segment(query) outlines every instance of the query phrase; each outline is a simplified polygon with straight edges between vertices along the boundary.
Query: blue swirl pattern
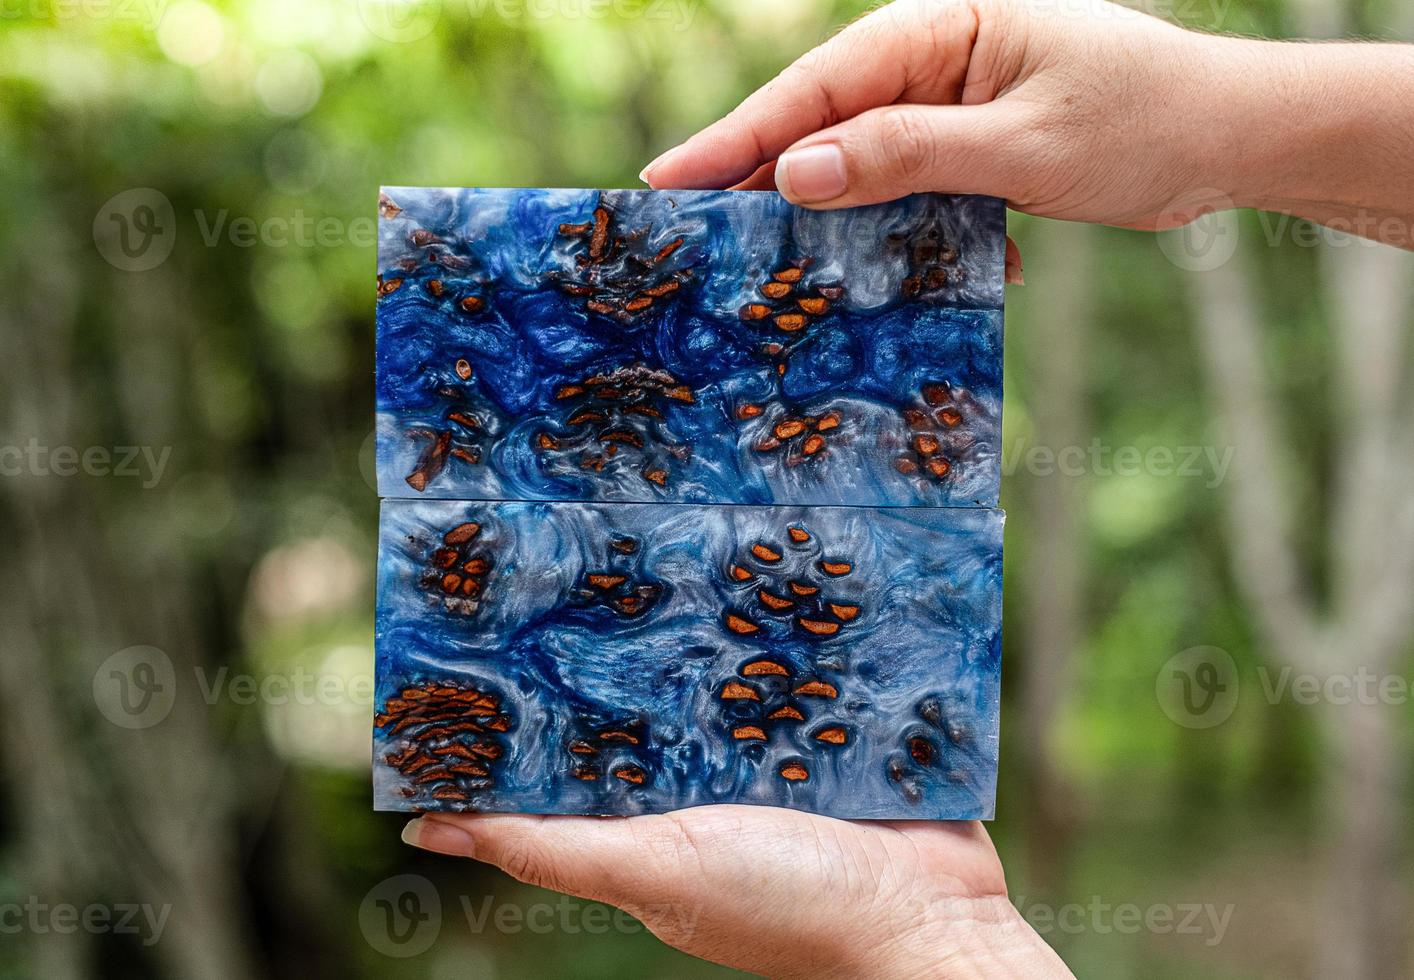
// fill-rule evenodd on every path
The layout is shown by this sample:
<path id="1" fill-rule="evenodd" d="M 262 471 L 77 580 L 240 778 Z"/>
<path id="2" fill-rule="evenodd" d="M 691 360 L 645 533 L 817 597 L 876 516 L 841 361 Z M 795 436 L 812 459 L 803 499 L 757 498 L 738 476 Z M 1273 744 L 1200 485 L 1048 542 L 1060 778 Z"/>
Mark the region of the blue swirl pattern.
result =
<path id="1" fill-rule="evenodd" d="M 781 805 L 850 818 L 991 818 L 996 784 L 1003 516 L 995 507 L 999 488 L 1004 208 L 996 199 L 926 196 L 846 212 L 805 212 L 765 193 L 385 188 L 381 195 L 377 329 L 377 464 L 383 502 L 376 621 L 375 805 L 380 809 L 636 814 L 718 802 Z"/>
<path id="2" fill-rule="evenodd" d="M 999 490 L 1004 207 L 997 199 L 924 195 L 873 207 L 826 213 L 797 209 L 772 193 L 391 188 L 381 194 L 377 367 L 377 460 L 381 495 L 490 499 L 836 504 L 866 506 L 996 506 Z"/>
<path id="3" fill-rule="evenodd" d="M 375 800 L 378 808 L 634 814 L 719 802 L 779 805 L 851 818 L 988 818 L 992 815 L 997 755 L 1003 515 L 994 509 L 901 509 L 387 500 L 383 505 L 378 588 Z"/>

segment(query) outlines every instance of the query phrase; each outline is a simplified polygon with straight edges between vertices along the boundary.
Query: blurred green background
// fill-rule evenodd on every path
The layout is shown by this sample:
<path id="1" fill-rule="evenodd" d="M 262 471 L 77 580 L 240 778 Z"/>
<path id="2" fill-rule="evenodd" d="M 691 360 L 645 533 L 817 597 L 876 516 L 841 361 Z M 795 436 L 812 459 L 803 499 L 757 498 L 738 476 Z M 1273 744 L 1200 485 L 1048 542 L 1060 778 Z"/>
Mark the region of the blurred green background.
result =
<path id="1" fill-rule="evenodd" d="M 376 503 L 372 485 L 374 217 L 378 185 L 632 186 L 644 162 L 716 117 L 867 5 L 816 0 L 407 0 L 87 0 L 0 0 L 0 468 L 0 977 L 707 977 L 726 973 L 666 948 L 638 927 L 473 864 L 434 859 L 399 844 L 400 816 L 371 813 L 367 773 Z M 1002 780 L 993 834 L 1007 865 L 1013 900 L 1081 976 L 1245 977 L 1414 975 L 1410 949 L 1414 478 L 1408 335 L 1414 331 L 1414 264 L 1407 255 L 1318 233 L 1306 223 L 1244 213 L 1163 237 L 1013 218 L 1029 285 L 1009 290 L 1004 506 L 1009 510 Z M 1414 36 L 1407 0 L 1174 0 L 1147 8 L 1203 29 L 1281 36 Z M 442 907 L 435 938 L 413 957 L 382 920 L 404 874 L 418 875 Z M 153 696 L 138 724 L 114 706 Z M 59 905 L 96 917 L 67 929 Z M 1386 685 L 1362 699 L 1362 669 Z"/>

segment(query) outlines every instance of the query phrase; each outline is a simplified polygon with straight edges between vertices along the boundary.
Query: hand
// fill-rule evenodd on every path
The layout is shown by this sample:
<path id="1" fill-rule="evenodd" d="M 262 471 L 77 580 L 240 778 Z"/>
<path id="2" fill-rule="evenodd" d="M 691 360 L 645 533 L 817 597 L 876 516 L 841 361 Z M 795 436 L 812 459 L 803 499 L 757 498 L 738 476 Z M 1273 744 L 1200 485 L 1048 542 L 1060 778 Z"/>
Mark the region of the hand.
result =
<path id="1" fill-rule="evenodd" d="M 407 843 L 440 853 L 472 857 L 496 865 L 521 881 L 621 907 L 637 917 L 663 941 L 687 952 L 732 967 L 775 977 L 1069 977 L 1069 971 L 1008 902 L 1002 866 L 980 822 L 849 822 L 783 809 L 748 806 L 707 806 L 661 815 L 620 818 L 431 814 L 412 820 L 403 833 Z"/>
<path id="2" fill-rule="evenodd" d="M 1406 96 L 1414 81 L 1414 48 L 1400 45 L 1275 43 L 1194 33 L 1101 0 L 898 0 L 865 16 L 796 62 L 724 118 L 649 164 L 642 176 L 654 188 L 778 188 L 790 201 L 810 207 L 833 208 L 880 202 L 920 191 L 989 194 L 1005 198 L 1014 209 L 1050 217 L 1150 229 L 1180 225 L 1209 210 L 1238 206 L 1277 209 L 1321 221 L 1345 218 L 1356 233 L 1414 248 L 1414 104 Z"/>

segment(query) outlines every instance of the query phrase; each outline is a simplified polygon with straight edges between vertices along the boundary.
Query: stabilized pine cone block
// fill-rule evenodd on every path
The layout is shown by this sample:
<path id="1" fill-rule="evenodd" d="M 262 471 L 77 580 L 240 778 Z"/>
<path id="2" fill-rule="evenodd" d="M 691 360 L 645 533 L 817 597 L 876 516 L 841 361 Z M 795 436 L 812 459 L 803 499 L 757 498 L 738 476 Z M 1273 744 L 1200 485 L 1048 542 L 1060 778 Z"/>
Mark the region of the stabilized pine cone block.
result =
<path id="1" fill-rule="evenodd" d="M 378 678 L 375 725 L 375 790 L 379 808 L 624 814 L 659 812 L 712 801 L 797 807 L 844 817 L 961 819 L 989 815 L 995 782 L 1002 514 L 982 508 L 857 508 L 391 500 L 383 503 L 377 628 Z"/>
<path id="2" fill-rule="evenodd" d="M 996 199 L 921 195 L 874 207 L 831 212 L 796 209 L 775 194 L 388 188 L 378 198 L 376 471 L 382 502 L 377 582 L 374 796 L 378 809 L 600 814 L 653 813 L 718 802 L 786 806 L 847 818 L 989 818 L 996 785 L 1001 589 L 1000 442 L 1005 208 Z"/>
<path id="3" fill-rule="evenodd" d="M 387 189 L 381 193 L 377 290 L 377 464 L 380 493 L 389 497 L 895 506 L 996 506 L 1000 476 L 1004 209 L 994 199 L 918 196 L 892 204 L 841 212 L 802 212 L 770 193 Z M 910 412 L 938 413 L 920 399 L 930 384 L 956 393 L 956 414 L 943 453 L 920 448 Z"/>

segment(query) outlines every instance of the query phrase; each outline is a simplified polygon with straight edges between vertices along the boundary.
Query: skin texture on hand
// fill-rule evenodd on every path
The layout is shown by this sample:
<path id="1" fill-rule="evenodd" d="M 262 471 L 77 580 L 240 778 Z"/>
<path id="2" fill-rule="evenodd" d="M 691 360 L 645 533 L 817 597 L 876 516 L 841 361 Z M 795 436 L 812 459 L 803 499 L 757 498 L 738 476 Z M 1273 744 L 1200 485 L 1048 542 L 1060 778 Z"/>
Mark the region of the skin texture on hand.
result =
<path id="1" fill-rule="evenodd" d="M 642 176 L 654 188 L 771 188 L 805 207 L 834 208 L 879 202 L 921 191 L 989 194 L 1004 198 L 1017 210 L 1054 218 L 1150 229 L 1182 225 L 1208 210 L 1261 206 L 1323 221 L 1364 216 L 1359 232 L 1409 247 L 1414 217 L 1414 119 L 1414 48 L 1406 45 L 1277 43 L 1203 35 L 1100 0 L 898 0 L 858 20 L 791 65 L 727 116 L 648 165 Z"/>
<path id="2" fill-rule="evenodd" d="M 519 880 L 626 909 L 665 942 L 692 954 L 743 970 L 780 978 L 1069 977 L 1069 971 L 1008 902 L 1001 863 L 980 822 L 850 822 L 773 807 L 707 806 L 667 814 L 621 818 L 430 814 L 412 821 L 403 834 L 406 842 L 434 852 L 471 857 L 496 865 Z"/>

